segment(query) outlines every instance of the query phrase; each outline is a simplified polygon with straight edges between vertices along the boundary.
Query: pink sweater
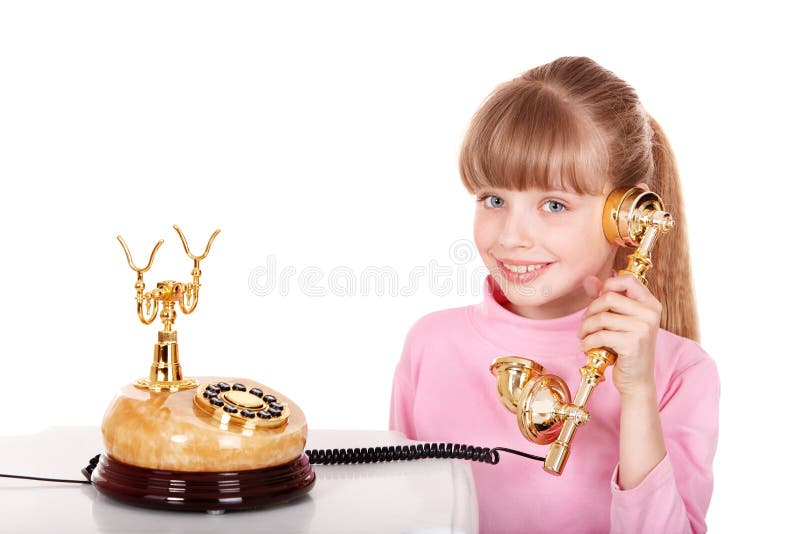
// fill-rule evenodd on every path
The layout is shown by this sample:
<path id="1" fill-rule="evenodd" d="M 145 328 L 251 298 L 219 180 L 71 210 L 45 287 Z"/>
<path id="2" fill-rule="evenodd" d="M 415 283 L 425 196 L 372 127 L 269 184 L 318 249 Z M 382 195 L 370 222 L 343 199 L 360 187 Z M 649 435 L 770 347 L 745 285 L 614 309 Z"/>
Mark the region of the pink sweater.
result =
<path id="1" fill-rule="evenodd" d="M 668 454 L 637 487 L 622 491 L 615 482 L 618 462 L 620 398 L 611 378 L 611 368 L 605 372 L 607 380 L 596 388 L 587 406 L 592 420 L 579 428 L 572 443 L 571 455 L 561 478 L 545 473 L 540 462 L 501 452 L 499 465 L 471 462 L 477 490 L 481 533 L 552 532 L 564 533 L 615 532 L 635 533 L 650 532 L 680 533 L 706 531 L 704 518 L 712 492 L 712 463 L 718 435 L 719 379 L 714 361 L 694 342 L 661 329 L 657 338 L 655 372 L 658 403 Z M 576 336 L 584 310 L 552 320 L 532 320 L 514 314 L 499 304 L 507 299 L 488 278 L 484 282 L 484 302 L 475 305 L 439 311 L 424 316 L 410 328 L 395 375 L 391 402 L 390 427 L 415 440 L 458 443 L 488 447 L 503 446 L 546 456 L 549 445 L 536 445 L 522 437 L 515 416 L 500 403 L 495 379 L 488 369 L 493 358 L 502 355 L 524 356 L 543 365 L 546 371 L 562 376 L 574 395 L 580 382 L 579 368 L 586 362 Z"/>

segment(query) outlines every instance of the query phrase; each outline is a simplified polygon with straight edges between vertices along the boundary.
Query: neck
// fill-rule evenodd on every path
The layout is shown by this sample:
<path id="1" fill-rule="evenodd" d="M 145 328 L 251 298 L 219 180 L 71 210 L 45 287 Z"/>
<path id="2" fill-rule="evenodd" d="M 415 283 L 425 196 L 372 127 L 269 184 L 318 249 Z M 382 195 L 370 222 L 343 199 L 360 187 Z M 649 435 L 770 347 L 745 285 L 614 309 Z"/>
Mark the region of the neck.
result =
<path id="1" fill-rule="evenodd" d="M 549 302 L 539 306 L 520 306 L 508 301 L 502 303 L 503 307 L 515 314 L 526 318 L 540 320 L 557 318 L 572 314 L 579 310 L 587 307 L 593 299 L 587 295 L 583 287 L 581 286 L 570 294 L 553 302 Z"/>

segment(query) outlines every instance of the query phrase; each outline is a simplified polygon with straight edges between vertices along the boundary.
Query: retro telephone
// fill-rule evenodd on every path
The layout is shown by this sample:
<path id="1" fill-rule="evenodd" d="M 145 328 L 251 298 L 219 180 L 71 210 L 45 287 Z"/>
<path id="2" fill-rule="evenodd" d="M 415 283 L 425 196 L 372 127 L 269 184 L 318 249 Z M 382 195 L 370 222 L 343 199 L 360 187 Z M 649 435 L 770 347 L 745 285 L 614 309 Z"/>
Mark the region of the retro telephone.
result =
<path id="1" fill-rule="evenodd" d="M 158 316 L 162 323 L 154 349 L 149 376 L 123 387 L 107 409 L 101 426 L 106 453 L 98 455 L 85 473 L 101 493 L 130 504 L 157 508 L 205 511 L 215 513 L 233 509 L 251 508 L 290 500 L 308 493 L 316 478 L 303 451 L 307 434 L 306 419 L 300 408 L 284 395 L 258 382 L 232 377 L 184 378 L 179 360 L 177 334 L 173 327 L 179 310 L 188 316 L 198 304 L 201 272 L 199 263 L 206 258 L 219 229 L 213 233 L 203 254 L 198 256 L 191 253 L 185 236 L 176 224 L 176 230 L 193 265 L 190 282 L 162 281 L 153 290 L 145 292 L 144 273 L 148 271 L 163 240 L 156 244 L 145 267 L 137 267 L 123 238 L 118 236 L 129 265 L 138 274 L 135 285 L 137 314 L 142 323 L 150 325 Z"/>
<path id="2" fill-rule="evenodd" d="M 511 412 L 516 414 L 520 430 L 527 439 L 538 444 L 552 444 L 543 465 L 544 471 L 560 477 L 570 454 L 571 442 L 578 427 L 591 420 L 586 405 L 593 390 L 603 380 L 606 367 L 615 363 L 618 355 L 610 348 L 602 347 L 586 351 L 587 363 L 580 370 L 581 382 L 573 403 L 568 386 L 560 377 L 546 373 L 542 366 L 534 361 L 516 356 L 503 356 L 493 359 L 490 369 L 497 379 L 498 392 L 502 402 Z M 674 227 L 675 221 L 664 209 L 661 198 L 653 192 L 634 187 L 616 189 L 609 194 L 604 205 L 602 224 L 605 237 L 612 243 L 627 247 L 638 247 L 628 258 L 628 265 L 618 273 L 634 275 L 646 286 L 645 274 L 652 264 L 651 252 L 658 236 Z"/>

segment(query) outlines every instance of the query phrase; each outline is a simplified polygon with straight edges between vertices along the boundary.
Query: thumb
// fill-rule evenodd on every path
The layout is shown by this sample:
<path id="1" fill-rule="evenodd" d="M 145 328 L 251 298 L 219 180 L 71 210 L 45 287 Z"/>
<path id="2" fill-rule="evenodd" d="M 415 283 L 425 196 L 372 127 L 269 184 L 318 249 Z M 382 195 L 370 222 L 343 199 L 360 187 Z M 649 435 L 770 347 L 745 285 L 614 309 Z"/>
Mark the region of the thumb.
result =
<path id="1" fill-rule="evenodd" d="M 600 290 L 602 286 L 602 283 L 598 277 L 592 275 L 584 279 L 583 285 L 586 292 L 589 297 L 595 298 L 599 296 Z"/>

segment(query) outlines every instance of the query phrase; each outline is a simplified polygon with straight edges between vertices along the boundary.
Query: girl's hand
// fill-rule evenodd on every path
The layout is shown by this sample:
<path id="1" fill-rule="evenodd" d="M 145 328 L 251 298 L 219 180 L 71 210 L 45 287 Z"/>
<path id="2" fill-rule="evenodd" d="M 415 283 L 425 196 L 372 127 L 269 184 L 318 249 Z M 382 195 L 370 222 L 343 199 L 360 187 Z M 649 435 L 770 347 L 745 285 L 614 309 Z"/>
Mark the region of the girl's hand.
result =
<path id="1" fill-rule="evenodd" d="M 606 347 L 614 350 L 618 357 L 613 369 L 613 381 L 621 396 L 626 397 L 652 393 L 654 389 L 654 363 L 656 339 L 661 319 L 662 305 L 634 275 L 625 274 L 609 278 L 602 284 L 598 277 L 591 276 L 584 281 L 584 288 L 589 296 L 595 298 L 588 306 L 581 326 L 577 334 L 580 341 L 580 350 L 585 351 L 600 347 Z"/>

